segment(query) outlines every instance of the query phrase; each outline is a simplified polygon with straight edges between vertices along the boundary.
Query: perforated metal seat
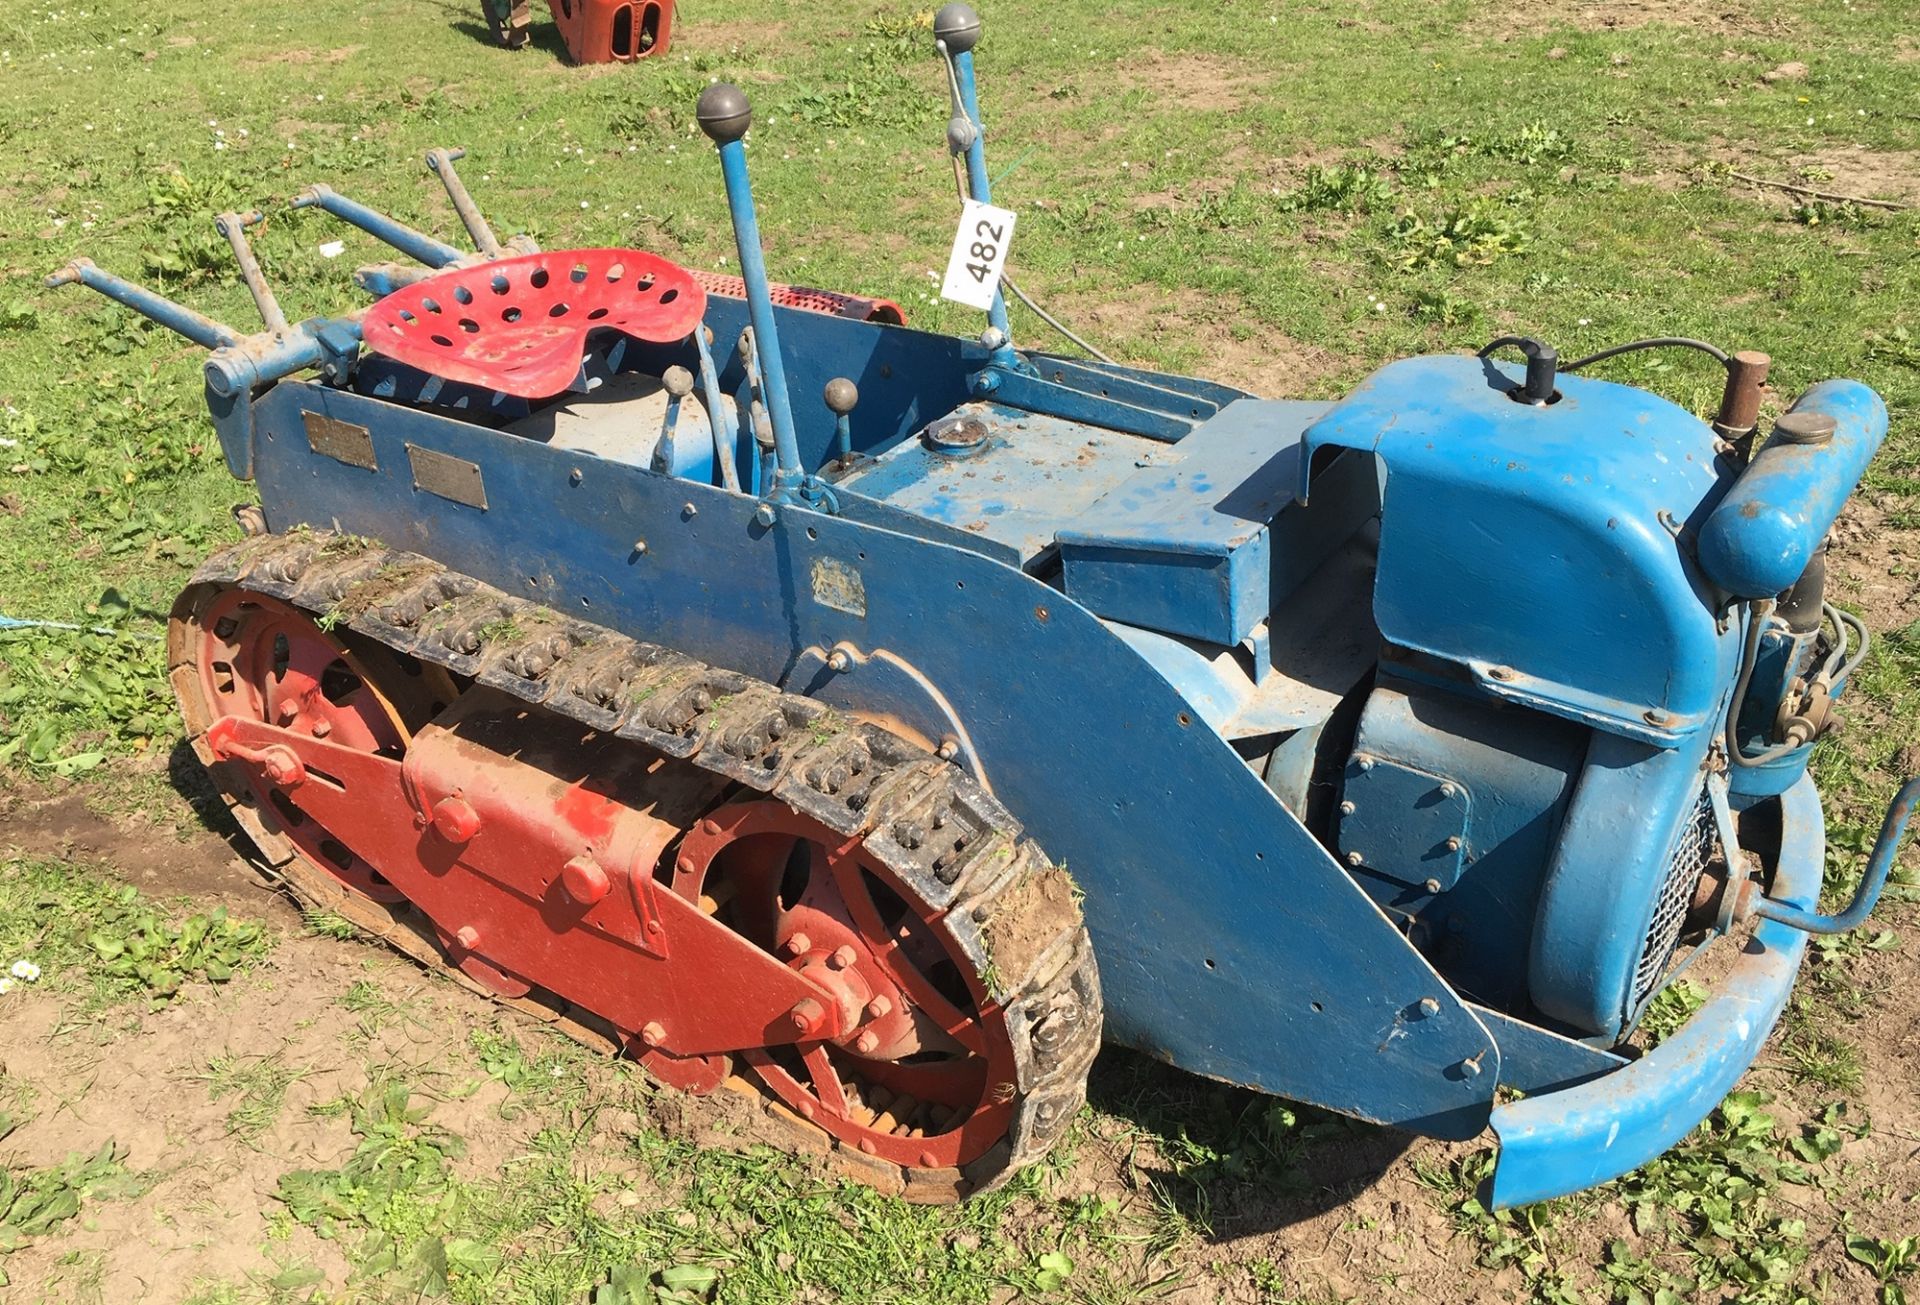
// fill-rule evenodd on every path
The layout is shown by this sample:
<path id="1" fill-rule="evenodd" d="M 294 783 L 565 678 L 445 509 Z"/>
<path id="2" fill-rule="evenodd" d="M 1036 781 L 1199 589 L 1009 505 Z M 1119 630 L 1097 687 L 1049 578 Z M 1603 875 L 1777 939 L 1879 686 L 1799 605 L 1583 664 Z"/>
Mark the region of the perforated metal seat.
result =
<path id="1" fill-rule="evenodd" d="M 707 296 L 690 271 L 656 255 L 631 249 L 604 248 L 554 251 L 503 259 L 444 272 L 396 291 L 371 306 L 363 320 L 363 340 L 373 351 L 434 375 L 528 398 L 543 398 L 565 390 L 578 374 L 590 331 L 612 328 L 639 340 L 668 343 L 685 338 L 701 322 Z"/>

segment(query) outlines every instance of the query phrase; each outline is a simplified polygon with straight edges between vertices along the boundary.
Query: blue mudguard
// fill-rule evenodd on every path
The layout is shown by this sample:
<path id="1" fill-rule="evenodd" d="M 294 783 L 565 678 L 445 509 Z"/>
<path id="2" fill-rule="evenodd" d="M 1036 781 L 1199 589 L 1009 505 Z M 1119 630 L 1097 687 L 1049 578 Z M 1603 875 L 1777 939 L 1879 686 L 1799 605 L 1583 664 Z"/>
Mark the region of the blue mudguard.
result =
<path id="1" fill-rule="evenodd" d="M 1684 1138 L 1722 1101 L 1756 1057 L 1786 1005 L 1806 949 L 1808 934 L 1784 924 L 1762 919 L 1735 965 L 1709 1000 L 1684 1027 L 1643 1058 L 1584 1084 L 1497 1107 L 1490 1120 L 1501 1146 L 1491 1185 L 1491 1208 L 1504 1209 L 1546 1200 L 1611 1180 L 1650 1161 Z M 1769 896 L 1807 909 L 1817 904 L 1824 869 L 1824 820 L 1812 779 L 1803 777 L 1781 796 L 1781 852 Z"/>

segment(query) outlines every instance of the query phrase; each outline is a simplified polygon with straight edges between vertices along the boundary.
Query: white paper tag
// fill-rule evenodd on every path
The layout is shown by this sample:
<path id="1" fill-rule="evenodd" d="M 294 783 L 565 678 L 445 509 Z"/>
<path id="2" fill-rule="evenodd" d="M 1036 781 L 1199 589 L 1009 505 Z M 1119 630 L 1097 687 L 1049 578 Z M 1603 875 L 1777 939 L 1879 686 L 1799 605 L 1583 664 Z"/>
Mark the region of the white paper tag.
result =
<path id="1" fill-rule="evenodd" d="M 334 240 L 318 245 L 318 252 L 324 257 L 330 259 L 340 256 L 345 250 L 345 242 L 340 240 Z"/>
<path id="2" fill-rule="evenodd" d="M 943 298 L 982 310 L 989 308 L 998 289 L 1003 274 L 1016 217 L 1012 211 L 967 199 L 954 241 L 941 292 Z"/>

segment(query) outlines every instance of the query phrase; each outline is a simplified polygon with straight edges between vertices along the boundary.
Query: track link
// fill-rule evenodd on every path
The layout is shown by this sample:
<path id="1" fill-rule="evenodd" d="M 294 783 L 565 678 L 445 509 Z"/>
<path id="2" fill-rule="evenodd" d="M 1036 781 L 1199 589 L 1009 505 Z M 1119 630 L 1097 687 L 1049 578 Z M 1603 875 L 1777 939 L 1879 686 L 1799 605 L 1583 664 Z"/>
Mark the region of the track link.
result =
<path id="1" fill-rule="evenodd" d="M 352 891 L 298 855 L 276 818 L 212 752 L 196 685 L 191 619 L 211 590 L 240 587 L 302 608 L 327 628 L 344 628 L 395 651 L 765 793 L 844 836 L 856 836 L 934 912 L 1006 1012 L 1016 1060 L 1016 1106 L 1007 1139 L 962 1169 L 906 1169 L 846 1146 L 738 1075 L 727 1081 L 734 1092 L 691 1098 L 675 1130 L 725 1145 L 756 1143 L 823 1158 L 844 1175 L 914 1201 L 946 1202 L 991 1189 L 1046 1153 L 1084 1102 L 1086 1073 L 1100 1045 L 1102 1007 L 1096 964 L 1071 883 L 1003 807 L 961 769 L 878 727 L 849 719 L 814 701 L 517 598 L 421 557 L 347 535 L 306 531 L 250 538 L 209 558 L 174 606 L 168 666 L 192 745 L 275 874 L 314 906 L 336 912 L 424 965 L 447 964 L 430 922 L 407 903 L 384 904 Z M 596 1016 L 538 989 L 524 998 L 502 998 L 452 971 L 470 989 L 543 1019 L 596 1048 L 619 1049 L 615 1032 Z"/>

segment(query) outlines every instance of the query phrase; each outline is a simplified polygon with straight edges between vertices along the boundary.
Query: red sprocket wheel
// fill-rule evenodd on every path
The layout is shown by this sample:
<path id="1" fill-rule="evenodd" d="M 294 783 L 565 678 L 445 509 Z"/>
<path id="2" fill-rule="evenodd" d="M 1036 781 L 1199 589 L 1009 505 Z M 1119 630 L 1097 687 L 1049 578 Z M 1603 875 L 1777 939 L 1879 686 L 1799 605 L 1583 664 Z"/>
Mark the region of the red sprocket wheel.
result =
<path id="1" fill-rule="evenodd" d="M 258 720 L 362 751 L 399 759 L 416 729 L 453 697 L 452 685 L 438 668 L 418 668 L 409 676 L 386 649 L 321 629 L 308 615 L 271 597 L 235 589 L 216 592 L 196 613 L 191 626 L 193 679 L 206 725 L 229 715 Z M 246 767 L 246 783 L 255 804 L 304 859 L 339 882 L 375 901 L 391 904 L 404 898 L 353 849 L 356 831 L 325 829 L 310 818 L 262 773 Z"/>
<path id="2" fill-rule="evenodd" d="M 835 994 L 843 1034 L 742 1053 L 741 1060 L 790 1109 L 860 1152 L 914 1170 L 956 1170 L 983 1156 L 1007 1137 L 1014 1118 L 1016 1063 L 1005 1011 L 938 911 L 862 845 L 775 801 L 750 801 L 718 809 L 686 836 L 676 860 L 671 887 L 690 901 L 705 900 L 722 921 Z M 794 1024 L 832 1028 L 826 1012 L 796 1011 Z"/>

